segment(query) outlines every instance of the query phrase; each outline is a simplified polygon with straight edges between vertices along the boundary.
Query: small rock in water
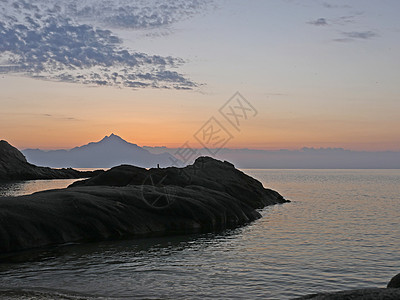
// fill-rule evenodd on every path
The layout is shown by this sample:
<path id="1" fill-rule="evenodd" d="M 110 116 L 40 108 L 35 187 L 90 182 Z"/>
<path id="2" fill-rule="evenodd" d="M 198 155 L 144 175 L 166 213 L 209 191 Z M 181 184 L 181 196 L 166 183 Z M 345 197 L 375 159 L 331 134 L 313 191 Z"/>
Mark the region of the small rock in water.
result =
<path id="1" fill-rule="evenodd" d="M 387 288 L 400 288 L 400 273 L 398 274 L 391 279 L 387 286 Z"/>

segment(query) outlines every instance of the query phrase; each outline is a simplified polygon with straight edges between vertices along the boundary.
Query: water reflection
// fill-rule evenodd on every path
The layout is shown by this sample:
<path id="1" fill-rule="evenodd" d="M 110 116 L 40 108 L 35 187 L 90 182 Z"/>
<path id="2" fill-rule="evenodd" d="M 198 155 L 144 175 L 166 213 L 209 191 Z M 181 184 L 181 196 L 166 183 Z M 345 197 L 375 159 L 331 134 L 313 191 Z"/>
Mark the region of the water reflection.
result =
<path id="1" fill-rule="evenodd" d="M 0 256 L 0 271 L 6 269 L 13 264 L 18 263 L 38 263 L 51 260 L 56 263 L 61 261 L 74 263 L 81 260 L 85 262 L 87 257 L 94 263 L 110 262 L 110 258 L 127 258 L 147 256 L 168 256 L 181 251 L 189 250 L 194 251 L 205 250 L 205 248 L 221 243 L 221 241 L 228 241 L 241 233 L 242 228 L 226 230 L 218 233 L 205 233 L 160 237 L 134 238 L 128 238 L 120 240 L 115 240 L 87 243 L 72 243 L 18 252 Z"/>
<path id="2" fill-rule="evenodd" d="M 38 251 L 28 251 L 3 258 L 0 268 L 0 286 L 6 286 L 10 289 L 15 288 L 26 290 L 33 289 L 37 291 L 38 287 L 53 288 L 54 292 L 68 294 L 68 291 L 62 290 L 62 286 L 74 286 L 74 292 L 94 298 L 101 297 L 118 299 L 127 297 L 144 298 L 157 298 L 168 291 L 179 289 L 182 297 L 186 289 L 192 287 L 198 275 L 203 276 L 204 268 L 208 269 L 210 261 L 214 270 L 206 272 L 210 278 L 219 277 L 226 272 L 229 267 L 213 254 L 215 250 L 226 251 L 241 233 L 242 228 L 216 233 L 199 234 L 99 242 L 95 243 L 71 245 L 50 248 Z M 205 253 L 211 254 L 208 260 L 194 259 L 198 256 L 202 257 Z M 61 289 L 55 288 L 55 282 Z M 103 289 L 107 283 L 107 290 Z"/>
<path id="3" fill-rule="evenodd" d="M 51 180 L 40 180 L 18 181 L 9 181 L 5 182 L 0 181 L 0 197 L 5 196 L 19 196 L 31 194 L 40 191 L 51 189 L 55 189 L 64 188 L 76 181 L 82 179 L 55 179 Z"/>

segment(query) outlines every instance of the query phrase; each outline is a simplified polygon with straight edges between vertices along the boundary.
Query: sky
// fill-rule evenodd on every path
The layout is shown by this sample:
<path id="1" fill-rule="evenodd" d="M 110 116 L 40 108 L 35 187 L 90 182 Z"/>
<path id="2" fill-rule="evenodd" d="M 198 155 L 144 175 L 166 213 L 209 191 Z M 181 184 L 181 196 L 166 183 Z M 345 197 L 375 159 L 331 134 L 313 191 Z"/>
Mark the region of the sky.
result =
<path id="1" fill-rule="evenodd" d="M 91 0 L 77 1 L 31 0 L 0 0 L 0 137 L 19 148 L 63 149 L 82 145 L 113 133 L 141 146 L 200 147 L 206 143 L 204 129 L 213 128 L 225 137 L 224 147 L 260 149 L 300 149 L 304 147 L 340 148 L 370 151 L 400 151 L 400 112 L 400 22 L 398 16 L 400 1 L 379 1 L 255 0 L 243 1 L 179 0 L 165 1 Z"/>

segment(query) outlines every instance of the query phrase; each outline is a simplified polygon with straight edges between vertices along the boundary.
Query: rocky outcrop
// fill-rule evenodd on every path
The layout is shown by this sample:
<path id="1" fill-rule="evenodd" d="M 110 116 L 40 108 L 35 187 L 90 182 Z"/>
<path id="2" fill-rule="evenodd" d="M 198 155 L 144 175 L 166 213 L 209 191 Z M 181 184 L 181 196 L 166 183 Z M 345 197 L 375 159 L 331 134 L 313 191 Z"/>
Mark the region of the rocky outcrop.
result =
<path id="1" fill-rule="evenodd" d="M 2 253 L 67 242 L 88 241 L 126 237 L 179 234 L 184 233 L 214 231 L 244 225 L 261 217 L 257 209 L 267 205 L 288 202 L 276 192 L 263 187 L 261 183 L 236 169 L 230 163 L 218 161 L 207 157 L 197 159 L 195 164 L 182 169 L 174 168 L 148 170 L 131 166 L 123 166 L 117 167 L 66 189 L 39 192 L 31 195 L 11 198 L 0 198 L 0 249 Z"/>
<path id="2" fill-rule="evenodd" d="M 235 168 L 233 164 L 217 160 L 210 157 L 198 157 L 193 165 L 182 168 L 175 168 L 177 167 L 145 169 L 126 165 L 115 167 L 95 177 L 85 180 L 76 182 L 70 186 L 97 186 L 101 185 L 116 186 L 139 185 L 144 184 L 158 186 L 178 186 L 182 187 L 193 186 L 199 186 L 226 193 L 253 208 L 262 208 L 268 205 L 287 202 L 279 193 L 270 189 L 265 189 L 259 181 L 247 175 Z"/>
<path id="3" fill-rule="evenodd" d="M 400 273 L 399 273 L 390 280 L 387 286 L 387 288 L 399 288 L 400 290 Z"/>
<path id="4" fill-rule="evenodd" d="M 304 300 L 308 299 L 317 300 L 375 300 L 379 299 L 384 300 L 396 300 L 400 299 L 400 289 L 375 288 L 364 288 L 366 289 L 361 289 L 345 291 L 336 292 L 328 293 L 324 293 L 314 294 L 298 298 L 295 299 L 299 300 Z"/>
<path id="5" fill-rule="evenodd" d="M 313 294 L 294 299 L 303 300 L 309 299 L 316 300 L 373 300 L 379 299 L 386 300 L 396 300 L 400 299 L 400 272 L 390 280 L 386 288 L 368 288 L 343 291 L 324 293 Z"/>
<path id="6" fill-rule="evenodd" d="M 81 172 L 70 168 L 66 169 L 53 169 L 46 167 L 39 167 L 28 163 L 23 154 L 17 149 L 4 140 L 0 140 L 0 180 L 23 180 L 46 179 L 58 179 L 81 178 L 90 177 L 100 173 L 103 171 L 89 172 Z"/>

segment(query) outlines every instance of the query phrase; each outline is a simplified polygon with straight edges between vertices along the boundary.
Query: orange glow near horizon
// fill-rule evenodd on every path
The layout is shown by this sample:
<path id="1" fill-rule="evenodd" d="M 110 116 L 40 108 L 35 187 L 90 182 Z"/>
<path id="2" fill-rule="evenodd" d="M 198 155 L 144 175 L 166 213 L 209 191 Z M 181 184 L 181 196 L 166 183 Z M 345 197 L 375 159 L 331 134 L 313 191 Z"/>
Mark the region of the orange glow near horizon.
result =
<path id="1" fill-rule="evenodd" d="M 398 134 L 397 102 L 387 102 L 393 107 L 360 107 L 355 103 L 345 109 L 332 100 L 329 107 L 320 108 L 318 103 L 304 99 L 305 106 L 280 97 L 270 99 L 258 94 L 245 93 L 258 109 L 258 115 L 253 119 L 246 120 L 238 132 L 233 128 L 218 114 L 218 110 L 230 95 L 226 92 L 205 97 L 201 93 L 151 90 L 130 91 L 113 88 L 90 88 L 68 84 L 49 83 L 25 78 L 6 77 L 3 81 L 12 88 L 8 90 L 3 90 L 2 107 L 0 114 L 0 137 L 20 149 L 33 148 L 48 149 L 67 149 L 101 140 L 105 136 L 113 133 L 132 143 L 142 146 L 164 146 L 172 148 L 180 148 L 187 140 L 194 149 L 201 147 L 192 136 L 211 116 L 219 117 L 221 122 L 231 133 L 234 138 L 224 147 L 273 150 L 280 149 L 300 149 L 304 147 L 343 148 L 351 150 L 380 151 L 390 150 L 400 151 L 400 142 Z M 18 97 L 14 95 L 12 87 L 17 89 L 19 85 L 25 86 Z"/>
<path id="2" fill-rule="evenodd" d="M 202 147 L 193 137 L 194 130 L 188 126 L 186 130 L 173 125 L 169 126 L 165 124 L 161 125 L 157 124 L 151 127 L 147 124 L 141 126 L 135 125 L 134 130 L 128 128 L 110 129 L 100 127 L 96 128 L 87 128 L 84 130 L 78 127 L 74 130 L 70 127 L 64 132 L 61 127 L 50 130 L 40 128 L 38 123 L 37 128 L 31 128 L 26 131 L 14 130 L 7 135 L 1 137 L 19 149 L 36 148 L 47 150 L 66 149 L 84 145 L 90 142 L 95 142 L 100 141 L 103 137 L 112 133 L 118 135 L 128 142 L 134 143 L 140 146 L 153 146 L 151 147 L 164 146 L 170 148 L 180 148 L 187 140 L 192 148 L 198 148 Z M 335 137 L 333 132 L 324 136 L 309 136 L 305 133 L 302 135 L 297 132 L 283 135 L 281 131 L 263 130 L 248 132 L 244 130 L 242 133 L 238 133 L 224 146 L 227 148 L 238 149 L 243 148 L 263 150 L 276 150 L 283 149 L 296 150 L 304 147 L 325 148 L 343 148 L 351 150 L 381 151 L 392 150 L 396 150 L 398 144 L 390 142 L 390 137 L 385 138 L 381 136 L 382 142 L 378 143 L 372 143 L 362 137 L 356 140 L 350 136 L 346 137 L 340 136 Z M 333 140 L 341 137 L 341 142 L 334 142 Z M 46 126 L 46 122 L 42 125 Z"/>

